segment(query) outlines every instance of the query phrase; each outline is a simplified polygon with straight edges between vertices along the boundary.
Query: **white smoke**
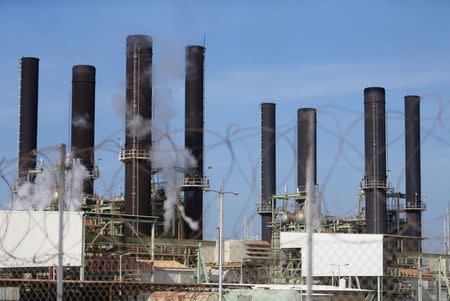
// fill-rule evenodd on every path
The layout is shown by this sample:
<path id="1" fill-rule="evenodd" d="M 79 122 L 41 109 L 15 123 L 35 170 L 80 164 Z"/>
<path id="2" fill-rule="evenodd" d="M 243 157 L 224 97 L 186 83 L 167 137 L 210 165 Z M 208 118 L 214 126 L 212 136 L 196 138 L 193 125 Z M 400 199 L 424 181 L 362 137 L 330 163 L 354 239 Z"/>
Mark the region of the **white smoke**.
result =
<path id="1" fill-rule="evenodd" d="M 179 211 L 181 216 L 185 222 L 189 225 L 192 230 L 196 231 L 199 229 L 199 225 L 198 221 L 194 221 L 192 218 L 185 215 L 184 206 L 180 205 L 179 207 Z"/>
<path id="2" fill-rule="evenodd" d="M 66 167 L 70 167 L 69 171 L 67 172 L 65 180 L 66 192 L 65 196 L 66 208 L 67 211 L 74 211 L 79 209 L 82 201 L 81 198 L 83 183 L 83 181 L 89 178 L 89 173 L 85 166 L 82 165 L 77 159 L 71 159 L 68 165 L 66 159 Z"/>
<path id="3" fill-rule="evenodd" d="M 89 122 L 89 118 L 87 114 L 86 114 L 82 116 L 75 116 L 75 117 L 72 121 L 72 125 L 83 129 L 88 129 L 92 127 L 91 123 Z"/>
<path id="4" fill-rule="evenodd" d="M 123 95 L 118 93 L 112 95 L 112 102 L 115 109 L 117 115 L 123 119 L 128 115 L 128 119 L 126 123 L 127 128 L 126 132 L 128 136 L 140 138 L 144 138 L 146 136 L 151 132 L 152 128 L 152 120 L 143 118 L 141 115 L 134 115 L 127 111 L 127 106 L 126 101 Z"/>
<path id="5" fill-rule="evenodd" d="M 182 173 L 184 169 L 191 168 L 196 166 L 196 161 L 192 155 L 188 150 L 171 145 L 171 144 L 168 138 L 163 138 L 153 145 L 152 154 L 151 153 L 152 163 L 154 168 L 161 168 L 161 175 L 166 184 L 164 189 L 166 198 L 164 205 L 164 227 L 166 231 L 169 229 L 175 210 L 180 191 L 180 186 L 182 185 L 184 176 Z M 193 230 L 197 230 L 199 226 L 197 222 L 185 216 L 183 207 L 181 205 L 179 209 L 182 217 L 190 226 Z"/>
<path id="6" fill-rule="evenodd" d="M 184 169 L 195 167 L 197 163 L 190 151 L 180 147 L 175 146 L 172 139 L 176 138 L 171 136 L 169 122 L 175 115 L 173 94 L 173 90 L 168 87 L 173 87 L 175 81 L 180 80 L 184 78 L 184 47 L 181 45 L 176 45 L 171 41 L 163 37 L 153 37 L 153 40 L 159 49 L 162 55 L 157 57 L 153 70 L 150 70 L 155 91 L 152 100 L 154 108 L 153 120 L 146 119 L 139 115 L 130 114 L 126 101 L 122 93 L 113 95 L 112 100 L 114 106 L 119 117 L 124 118 L 127 116 L 127 124 L 126 135 L 134 137 L 142 138 L 146 136 L 151 132 L 154 141 L 151 152 L 152 168 L 157 168 L 161 169 L 161 177 L 166 184 L 164 188 L 166 199 L 164 205 L 164 227 L 166 231 L 169 230 L 177 205 L 184 176 Z M 193 230 L 197 230 L 200 227 L 198 221 L 194 221 L 189 217 L 185 215 L 184 208 L 180 205 L 178 209 L 183 220 L 190 225 Z M 125 89 L 125 84 L 120 88 Z"/>
<path id="7" fill-rule="evenodd" d="M 161 175 L 166 184 L 164 188 L 166 199 L 164 205 L 164 225 L 165 231 L 169 230 L 177 205 L 181 217 L 195 232 L 199 227 L 199 222 L 194 220 L 185 214 L 184 207 L 177 202 L 180 194 L 180 188 L 183 183 L 185 169 L 196 167 L 197 163 L 189 150 L 174 145 L 170 131 L 169 121 L 176 115 L 171 106 L 173 103 L 173 91 L 171 88 L 159 87 L 155 89 L 153 101 L 155 105 L 155 113 L 152 122 L 152 135 L 155 139 L 152 150 L 152 163 L 155 168 L 161 168 Z"/>
<path id="8" fill-rule="evenodd" d="M 55 174 L 51 168 L 47 167 L 36 176 L 34 183 L 29 182 L 25 182 L 17 188 L 17 195 L 12 205 L 12 210 L 42 210 L 49 204 L 54 200 L 57 182 L 57 178 Z"/>
<path id="9" fill-rule="evenodd" d="M 37 174 L 34 183 L 30 182 L 25 182 L 18 187 L 16 197 L 13 202 L 11 210 L 44 210 L 47 206 L 58 198 L 58 180 L 59 172 L 49 166 L 44 166 L 42 172 Z M 65 177 L 65 192 L 64 199 L 66 203 L 66 211 L 73 211 L 79 209 L 81 202 L 81 197 L 83 181 L 89 177 L 89 173 L 85 167 L 77 160 L 72 158 L 70 154 L 66 157 L 65 163 L 67 170 Z"/>
<path id="10" fill-rule="evenodd" d="M 130 136 L 134 137 L 143 138 L 149 134 L 151 132 L 152 126 L 151 120 L 143 118 L 142 116 L 138 115 L 132 115 L 134 116 L 130 116 L 127 122 L 127 135 Z"/>

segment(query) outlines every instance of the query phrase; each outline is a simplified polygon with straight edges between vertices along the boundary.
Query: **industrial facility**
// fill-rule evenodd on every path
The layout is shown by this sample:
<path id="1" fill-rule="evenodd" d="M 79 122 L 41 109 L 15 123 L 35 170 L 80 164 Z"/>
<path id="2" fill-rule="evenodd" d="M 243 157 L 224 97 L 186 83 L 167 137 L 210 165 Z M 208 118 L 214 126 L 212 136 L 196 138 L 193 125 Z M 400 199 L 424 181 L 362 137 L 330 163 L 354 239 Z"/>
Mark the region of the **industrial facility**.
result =
<path id="1" fill-rule="evenodd" d="M 450 255 L 423 253 L 422 214 L 426 209 L 421 190 L 421 154 L 420 123 L 420 96 L 404 96 L 406 191 L 395 191 L 388 178 L 386 164 L 386 93 L 383 87 L 366 87 L 361 98 L 361 111 L 364 115 L 365 172 L 355 199 L 357 214 L 343 218 L 323 214 L 320 187 L 317 177 L 317 115 L 321 112 L 315 108 L 299 108 L 297 112 L 297 187 L 280 195 L 276 193 L 277 149 L 276 103 L 260 103 L 261 148 L 254 152 L 260 152 L 261 166 L 261 194 L 256 205 L 256 213 L 261 216 L 261 240 L 223 240 L 223 214 L 218 216 L 218 240 L 203 240 L 203 193 L 213 190 L 204 170 L 205 101 L 204 97 L 205 45 L 188 45 L 185 49 L 185 109 L 184 148 L 195 158 L 196 166 L 172 166 L 181 180 L 176 188 L 175 199 L 170 201 L 166 182 L 161 176 L 162 171 L 153 152 L 155 138 L 151 124 L 154 92 L 152 75 L 153 41 L 149 35 L 129 35 L 126 40 L 126 111 L 124 131 L 124 145 L 117 149 L 119 159 L 125 166 L 124 193 L 108 199 L 95 194 L 94 184 L 101 174 L 95 162 L 95 99 L 96 67 L 87 65 L 77 65 L 72 68 L 71 144 L 67 151 L 62 147 L 60 168 L 52 170 L 55 180 L 54 193 L 41 210 L 14 210 L 0 212 L 0 224 L 4 235 L 0 250 L 0 301 L 5 293 L 13 300 L 47 300 L 56 297 L 56 280 L 63 270 L 64 294 L 68 299 L 117 300 L 206 300 L 391 300 L 450 300 L 450 285 L 447 273 Z M 23 57 L 20 61 L 20 112 L 18 146 L 19 152 L 17 179 L 14 189 L 17 198 L 21 186 L 35 181 L 45 170 L 37 164 L 37 134 L 39 58 Z M 64 250 L 63 269 L 56 273 L 58 247 L 58 212 L 64 210 Z M 76 164 L 80 164 L 86 171 L 77 189 L 68 186 L 68 179 L 74 179 Z M 68 194 L 75 192 L 80 205 L 75 208 L 69 206 Z M 226 193 L 223 188 L 217 192 L 220 199 Z M 15 243 L 19 235 L 23 239 L 19 245 Z M 169 203 L 176 208 L 168 210 Z"/>

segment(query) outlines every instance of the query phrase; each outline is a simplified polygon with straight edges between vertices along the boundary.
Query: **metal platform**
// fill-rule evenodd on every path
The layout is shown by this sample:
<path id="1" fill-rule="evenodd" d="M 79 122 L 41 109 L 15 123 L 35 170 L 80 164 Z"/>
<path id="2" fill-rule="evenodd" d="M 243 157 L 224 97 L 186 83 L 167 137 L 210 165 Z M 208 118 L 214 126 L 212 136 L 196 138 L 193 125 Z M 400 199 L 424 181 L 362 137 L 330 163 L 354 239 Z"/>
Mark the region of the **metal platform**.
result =
<path id="1" fill-rule="evenodd" d="M 199 189 L 208 189 L 209 187 L 209 179 L 206 177 L 199 178 L 191 177 L 185 177 L 182 186 L 181 184 L 181 188 L 182 190 Z"/>
<path id="2" fill-rule="evenodd" d="M 362 190 L 371 189 L 383 189 L 387 191 L 393 190 L 392 189 L 392 185 L 390 182 L 382 181 L 362 181 L 360 185 L 360 186 Z"/>
<path id="3" fill-rule="evenodd" d="M 151 155 L 150 151 L 138 150 L 134 149 L 130 150 L 128 150 L 121 148 L 119 154 L 119 160 L 123 162 L 126 161 L 134 159 L 145 160 L 149 160 L 151 159 Z"/>

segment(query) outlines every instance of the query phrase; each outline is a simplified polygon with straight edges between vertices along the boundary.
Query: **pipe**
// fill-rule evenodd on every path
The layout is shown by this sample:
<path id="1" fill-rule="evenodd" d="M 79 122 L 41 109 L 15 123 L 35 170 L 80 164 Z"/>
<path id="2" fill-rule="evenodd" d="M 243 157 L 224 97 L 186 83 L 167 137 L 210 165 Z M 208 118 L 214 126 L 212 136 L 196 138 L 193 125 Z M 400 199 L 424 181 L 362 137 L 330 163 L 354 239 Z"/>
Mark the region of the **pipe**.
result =
<path id="1" fill-rule="evenodd" d="M 205 48 L 202 46 L 192 45 L 186 47 L 185 52 L 186 57 L 185 90 L 185 148 L 189 150 L 196 160 L 197 166 L 187 171 L 185 176 L 190 178 L 203 179 L 204 138 L 204 70 Z M 199 224 L 198 230 L 192 230 L 189 225 L 183 220 L 183 229 L 182 234 L 183 238 L 203 239 L 202 230 L 203 202 L 203 190 L 198 188 L 185 191 L 184 198 L 184 204 L 185 214 Z"/>
<path id="2" fill-rule="evenodd" d="M 38 105 L 38 88 L 39 66 L 39 59 L 31 57 L 22 57 L 20 61 L 21 76 L 20 85 L 20 105 L 19 128 L 19 141 L 18 180 L 19 185 L 28 180 L 27 179 L 28 171 L 36 168 L 37 131 Z M 32 181 L 34 179 L 28 179 Z"/>
<path id="3" fill-rule="evenodd" d="M 126 119 L 125 160 L 125 213 L 128 214 L 146 216 L 152 215 L 151 198 L 151 164 L 149 154 L 152 145 L 151 136 L 151 131 L 148 124 L 151 120 L 152 112 L 152 41 L 151 37 L 144 35 L 131 35 L 127 37 L 126 46 L 126 102 L 127 106 Z M 150 235 L 151 228 L 148 224 L 132 222 L 131 225 L 133 229 L 126 229 L 126 235 L 136 235 L 135 232 L 146 235 Z"/>
<path id="4" fill-rule="evenodd" d="M 420 147 L 420 96 L 406 96 L 405 98 L 405 166 L 406 188 L 406 207 L 411 209 L 406 211 L 406 228 L 405 235 L 419 237 L 421 236 L 421 170 Z M 405 247 L 405 251 L 416 252 L 421 252 L 421 240 L 409 240 Z"/>
<path id="5" fill-rule="evenodd" d="M 84 65 L 75 65 L 72 70 L 72 114 L 71 137 L 71 148 L 75 158 L 79 159 L 81 164 L 86 167 L 91 174 L 94 175 L 94 158 L 95 104 L 95 78 L 96 70 L 94 66 Z M 83 182 L 83 193 L 89 195 L 93 195 L 94 187 L 93 176 Z"/>
<path id="6" fill-rule="evenodd" d="M 261 236 L 263 241 L 271 242 L 271 232 L 268 226 L 271 222 L 272 219 L 270 210 L 266 210 L 263 208 L 271 208 L 272 204 L 272 197 L 276 192 L 276 128 L 275 103 L 263 103 L 260 105 L 261 109 L 261 208 L 263 209 L 260 214 L 262 219 L 261 226 Z"/>
<path id="7" fill-rule="evenodd" d="M 366 201 L 366 233 L 373 233 L 386 234 L 387 228 L 386 197 L 387 178 L 386 169 L 386 144 L 385 121 L 385 89 L 378 87 L 371 87 L 364 90 L 364 119 L 365 141 L 365 188 L 364 186 Z"/>

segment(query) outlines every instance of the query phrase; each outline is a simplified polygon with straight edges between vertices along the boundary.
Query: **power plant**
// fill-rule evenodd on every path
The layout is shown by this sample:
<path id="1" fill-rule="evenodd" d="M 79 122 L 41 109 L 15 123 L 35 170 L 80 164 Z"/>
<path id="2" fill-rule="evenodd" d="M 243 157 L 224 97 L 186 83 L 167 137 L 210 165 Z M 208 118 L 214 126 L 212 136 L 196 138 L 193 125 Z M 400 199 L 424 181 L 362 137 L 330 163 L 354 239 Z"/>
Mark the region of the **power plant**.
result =
<path id="1" fill-rule="evenodd" d="M 205 240 L 203 232 L 204 204 L 203 193 L 211 190 L 204 170 L 205 100 L 205 46 L 188 44 L 185 49 L 185 106 L 184 147 L 196 161 L 196 165 L 187 167 L 172 166 L 179 177 L 173 212 L 169 211 L 168 180 L 162 177 L 162 171 L 152 152 L 155 144 L 152 122 L 153 72 L 153 41 L 149 35 L 129 35 L 126 40 L 126 111 L 124 133 L 125 144 L 118 149 L 119 160 L 125 164 L 124 193 L 108 199 L 95 194 L 94 184 L 100 173 L 95 163 L 95 101 L 96 67 L 88 65 L 75 65 L 72 70 L 71 139 L 70 153 L 63 156 L 83 165 L 86 171 L 79 188 L 80 207 L 73 212 L 58 207 L 58 200 L 70 191 L 64 180 L 77 170 L 74 163 L 52 171 L 56 179 L 54 195 L 47 202 L 45 211 L 27 211 L 37 229 L 43 222 L 38 215 L 44 212 L 49 221 L 57 210 L 65 210 L 64 217 L 73 222 L 63 236 L 70 242 L 64 252 L 64 292 L 74 300 L 100 292 L 96 300 L 135 300 L 139 297 L 149 300 L 219 300 L 224 294 L 224 300 L 302 300 L 307 297 L 314 300 L 426 300 L 426 295 L 442 301 L 450 299 L 450 285 L 447 274 L 450 255 L 422 253 L 422 212 L 427 208 L 421 197 L 421 154 L 420 123 L 420 96 L 407 95 L 404 99 L 406 192 L 395 191 L 389 181 L 386 166 L 386 105 L 391 101 L 382 87 L 366 87 L 361 98 L 361 111 L 364 115 L 364 159 L 365 169 L 356 199 L 358 210 L 354 216 L 342 217 L 323 214 L 317 172 L 317 128 L 319 111 L 314 108 L 298 108 L 296 130 L 296 186 L 294 191 L 277 194 L 277 142 L 276 103 L 260 103 L 261 148 L 253 151 L 260 153 L 261 179 L 261 193 L 256 205 L 256 213 L 261 216 L 261 240 Z M 42 250 L 24 233 L 23 242 L 24 254 L 30 254 L 29 259 L 14 258 L 17 246 L 10 248 L 3 243 L 0 257 L 14 257 L 8 264 L 0 264 L 0 296 L 5 292 L 24 300 L 35 299 L 40 290 L 50 299 L 56 296 L 47 294 L 56 284 L 56 256 L 31 254 Z M 23 57 L 21 61 L 18 171 L 15 192 L 25 183 L 32 185 L 45 170 L 37 167 L 37 129 L 39 58 Z M 12 210 L 0 216 L 0 220 L 15 223 L 24 212 Z M 51 235 L 37 230 L 36 235 L 51 239 Z M 218 193 L 220 199 L 226 192 L 222 188 Z"/>

